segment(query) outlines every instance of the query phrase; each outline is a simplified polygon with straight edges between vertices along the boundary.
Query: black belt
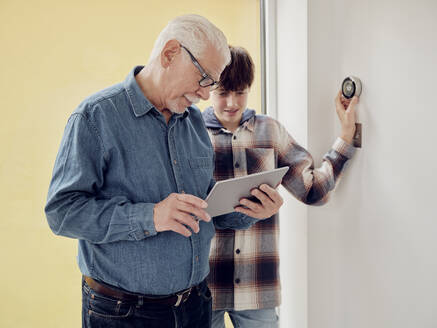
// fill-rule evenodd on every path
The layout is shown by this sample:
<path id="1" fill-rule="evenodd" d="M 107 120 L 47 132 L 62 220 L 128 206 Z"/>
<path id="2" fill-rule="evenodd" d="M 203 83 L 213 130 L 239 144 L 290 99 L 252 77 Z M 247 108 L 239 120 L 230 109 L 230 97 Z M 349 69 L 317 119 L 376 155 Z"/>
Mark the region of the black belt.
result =
<path id="1" fill-rule="evenodd" d="M 189 297 L 192 290 L 195 286 L 189 288 L 172 295 L 163 297 L 151 297 L 151 296 L 129 293 L 116 289 L 112 288 L 97 281 L 87 276 L 83 276 L 85 281 L 90 288 L 94 291 L 103 295 L 121 300 L 139 303 L 137 304 L 150 303 L 159 304 L 173 306 L 178 306 L 186 301 Z"/>

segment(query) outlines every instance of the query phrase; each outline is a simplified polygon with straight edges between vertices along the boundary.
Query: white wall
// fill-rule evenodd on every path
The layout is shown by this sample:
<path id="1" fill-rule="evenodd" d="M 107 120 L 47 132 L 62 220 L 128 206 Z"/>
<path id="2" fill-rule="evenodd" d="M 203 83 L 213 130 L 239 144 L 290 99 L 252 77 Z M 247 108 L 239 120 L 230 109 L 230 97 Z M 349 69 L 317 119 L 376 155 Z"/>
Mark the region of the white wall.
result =
<path id="1" fill-rule="evenodd" d="M 296 140 L 303 146 L 307 146 L 307 101 L 308 97 L 307 82 L 308 73 L 307 66 L 307 8 L 306 1 L 296 0 L 267 0 L 270 6 L 276 2 L 275 12 L 277 45 L 273 45 L 276 51 L 277 72 L 268 72 L 268 76 L 275 75 L 277 88 L 277 101 L 271 105 L 267 104 L 268 114 L 277 114 L 276 118 L 288 129 Z M 283 188 L 281 193 L 284 198 L 284 205 L 281 210 L 280 249 L 281 262 L 282 304 L 280 311 L 281 327 L 286 328 L 303 328 L 307 326 L 307 208 L 292 197 Z M 272 106 L 277 105 L 276 111 L 272 111 Z M 268 39 L 268 46 L 272 43 Z M 294 30 L 298 33 L 290 33 Z M 270 48 L 270 54 L 274 55 Z"/>
<path id="2" fill-rule="evenodd" d="M 366 328 L 437 327 L 437 214 L 435 202 L 437 180 L 434 173 L 437 160 L 435 141 L 437 137 L 436 77 L 437 71 L 437 1 L 428 0 L 409 1 L 379 0 L 311 0 L 308 7 L 309 27 L 309 102 L 308 123 L 309 148 L 319 158 L 328 148 L 339 127 L 333 109 L 333 98 L 343 78 L 349 74 L 361 77 L 363 84 L 363 92 L 358 110 L 359 121 L 363 124 L 363 148 L 357 152 L 331 201 L 326 207 L 308 209 L 308 328 Z"/>
<path id="3" fill-rule="evenodd" d="M 357 151 L 330 202 L 326 206 L 305 208 L 289 198 L 281 214 L 281 252 L 283 287 L 282 327 L 337 328 L 370 328 L 437 327 L 437 212 L 434 206 L 437 181 L 435 173 L 437 158 L 434 142 L 437 138 L 437 105 L 434 99 L 437 70 L 437 1 L 375 0 L 277 0 L 278 117 L 302 145 L 307 146 L 318 164 L 340 131 L 333 104 L 333 100 L 343 78 L 350 74 L 360 77 L 363 83 L 363 92 L 358 109 L 358 117 L 363 126 L 363 148 Z M 301 267 L 307 262 L 307 271 Z"/>

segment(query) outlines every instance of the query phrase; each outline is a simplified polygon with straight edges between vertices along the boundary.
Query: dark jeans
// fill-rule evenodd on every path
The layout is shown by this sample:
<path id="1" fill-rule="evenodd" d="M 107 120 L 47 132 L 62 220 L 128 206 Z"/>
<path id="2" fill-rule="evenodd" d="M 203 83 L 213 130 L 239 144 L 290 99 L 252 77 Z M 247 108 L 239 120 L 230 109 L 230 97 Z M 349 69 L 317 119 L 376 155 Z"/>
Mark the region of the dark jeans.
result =
<path id="1" fill-rule="evenodd" d="M 147 328 L 206 328 L 211 327 L 211 318 L 212 308 L 211 293 L 205 281 L 193 289 L 188 299 L 177 307 L 173 306 L 154 304 L 147 304 L 139 305 L 133 302 L 123 301 L 105 296 L 94 291 L 83 280 L 82 285 L 82 324 L 83 328 L 110 328 L 114 327 L 121 328 L 132 328 L 136 327 Z"/>

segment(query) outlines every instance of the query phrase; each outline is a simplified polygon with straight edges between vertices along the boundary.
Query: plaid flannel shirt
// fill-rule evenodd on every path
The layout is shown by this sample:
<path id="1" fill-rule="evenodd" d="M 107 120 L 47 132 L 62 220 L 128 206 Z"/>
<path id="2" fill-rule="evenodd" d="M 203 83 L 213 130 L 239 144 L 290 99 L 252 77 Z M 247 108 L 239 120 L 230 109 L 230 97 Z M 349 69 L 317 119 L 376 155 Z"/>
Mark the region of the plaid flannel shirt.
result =
<path id="1" fill-rule="evenodd" d="M 215 177 L 217 181 L 237 177 L 285 166 L 290 166 L 289 170 L 282 180 L 282 185 L 299 200 L 306 204 L 321 205 L 327 201 L 329 192 L 333 190 L 348 159 L 352 157 L 354 148 L 338 137 L 332 148 L 324 157 L 321 167 L 315 169 L 312 157 L 305 149 L 298 145 L 279 122 L 267 116 L 255 114 L 253 110 L 246 109 L 237 130 L 233 133 L 225 129 L 217 119 L 211 106 L 202 113 L 215 151 Z M 213 294 L 213 310 L 241 310 L 271 308 L 280 305 L 279 252 L 278 247 L 279 225 L 278 215 L 275 215 L 269 219 L 260 221 L 247 230 L 217 229 L 211 244 L 210 261 L 210 273 L 208 277 L 208 284 Z"/>

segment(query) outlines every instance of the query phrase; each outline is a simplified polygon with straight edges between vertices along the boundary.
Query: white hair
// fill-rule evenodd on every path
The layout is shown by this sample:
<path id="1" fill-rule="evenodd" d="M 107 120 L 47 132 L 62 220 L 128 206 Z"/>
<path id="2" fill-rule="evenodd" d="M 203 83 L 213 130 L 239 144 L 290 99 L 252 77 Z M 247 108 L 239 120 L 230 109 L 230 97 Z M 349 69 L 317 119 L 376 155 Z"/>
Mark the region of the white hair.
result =
<path id="1" fill-rule="evenodd" d="M 201 16 L 192 14 L 177 17 L 170 21 L 166 27 L 161 32 L 156 40 L 149 59 L 149 62 L 153 60 L 159 56 L 166 43 L 170 40 L 176 40 L 189 49 L 192 54 L 197 58 L 201 57 L 206 47 L 210 44 L 220 53 L 227 65 L 231 59 L 229 49 L 226 38 L 222 31 L 205 18 Z"/>

